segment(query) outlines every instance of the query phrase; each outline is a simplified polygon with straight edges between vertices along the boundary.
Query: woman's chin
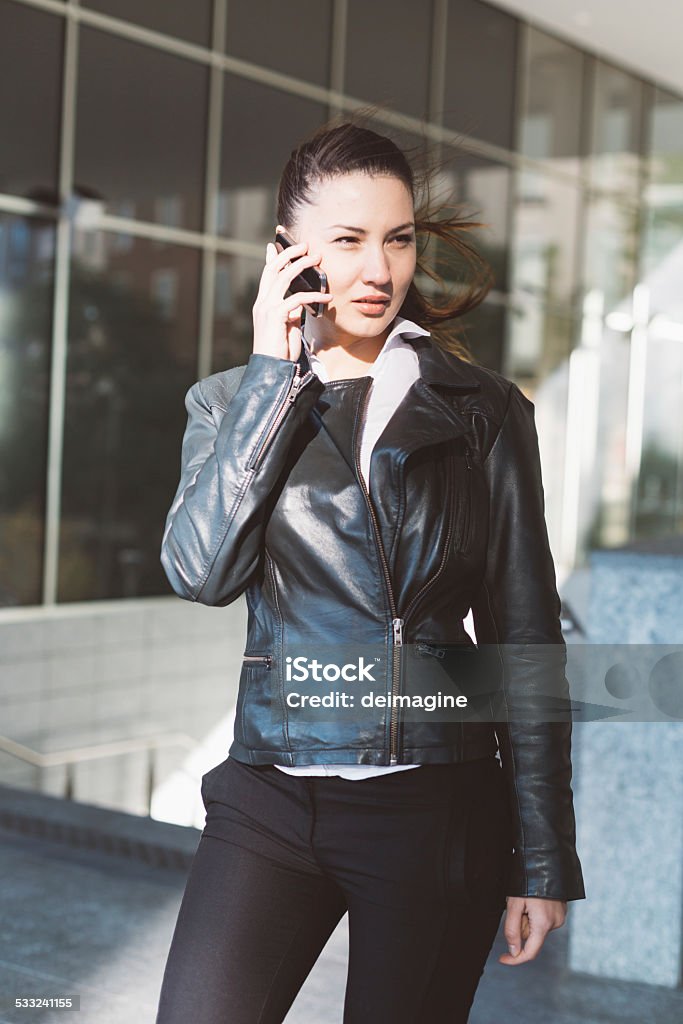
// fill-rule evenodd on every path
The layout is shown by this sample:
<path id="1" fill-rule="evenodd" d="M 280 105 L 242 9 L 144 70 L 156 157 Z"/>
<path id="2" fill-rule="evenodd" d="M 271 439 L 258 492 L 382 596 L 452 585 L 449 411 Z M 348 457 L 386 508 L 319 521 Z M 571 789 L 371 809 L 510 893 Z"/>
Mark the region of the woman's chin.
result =
<path id="1" fill-rule="evenodd" d="M 382 314 L 367 314 L 354 309 L 347 311 L 340 317 L 338 312 L 334 322 L 336 329 L 349 334 L 366 337 L 373 337 L 385 330 L 396 314 L 388 307 Z"/>

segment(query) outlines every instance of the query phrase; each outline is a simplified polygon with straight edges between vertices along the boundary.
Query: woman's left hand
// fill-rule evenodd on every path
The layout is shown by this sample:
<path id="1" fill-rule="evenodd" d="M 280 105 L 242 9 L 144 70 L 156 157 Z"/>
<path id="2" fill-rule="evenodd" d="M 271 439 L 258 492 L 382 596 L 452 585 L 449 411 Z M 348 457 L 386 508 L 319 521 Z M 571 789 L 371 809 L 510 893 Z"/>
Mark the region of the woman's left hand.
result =
<path id="1" fill-rule="evenodd" d="M 515 965 L 533 960 L 541 948 L 549 931 L 561 927 L 565 922 L 567 911 L 567 902 L 553 899 L 525 897 L 507 897 L 507 905 L 504 929 L 504 933 L 510 952 L 499 956 L 499 962 L 508 965 Z"/>

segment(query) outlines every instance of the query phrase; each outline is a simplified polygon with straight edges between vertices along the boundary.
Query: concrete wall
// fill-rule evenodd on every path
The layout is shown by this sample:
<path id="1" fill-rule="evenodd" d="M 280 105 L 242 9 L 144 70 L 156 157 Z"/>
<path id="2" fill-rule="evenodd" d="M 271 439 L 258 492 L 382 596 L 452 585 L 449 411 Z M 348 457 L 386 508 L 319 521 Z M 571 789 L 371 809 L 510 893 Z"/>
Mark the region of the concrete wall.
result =
<path id="1" fill-rule="evenodd" d="M 246 628 L 246 605 L 243 598 L 226 608 L 209 608 L 173 597 L 5 610 L 0 611 L 0 734 L 44 754 L 108 741 L 176 732 L 185 734 L 199 745 L 194 755 L 177 746 L 158 750 L 155 759 L 157 783 L 152 815 L 183 824 L 195 824 L 200 774 L 227 756 Z M 74 771 L 74 798 L 135 813 L 146 813 L 147 756 L 139 751 L 81 763 Z M 36 768 L 0 751 L 0 781 L 58 795 L 64 793 L 65 767 Z"/>

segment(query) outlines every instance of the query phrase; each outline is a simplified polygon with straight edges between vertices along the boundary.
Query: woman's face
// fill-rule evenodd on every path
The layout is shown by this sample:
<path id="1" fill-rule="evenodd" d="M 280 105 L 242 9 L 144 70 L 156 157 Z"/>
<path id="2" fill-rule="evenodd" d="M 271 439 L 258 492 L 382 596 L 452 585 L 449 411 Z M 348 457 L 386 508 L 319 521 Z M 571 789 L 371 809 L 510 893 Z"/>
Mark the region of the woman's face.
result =
<path id="1" fill-rule="evenodd" d="M 326 273 L 332 300 L 326 304 L 321 318 L 307 318 L 306 335 L 343 343 L 345 338 L 371 338 L 382 334 L 400 310 L 416 269 L 416 245 L 413 202 L 409 191 L 400 179 L 389 175 L 371 176 L 359 171 L 322 181 L 317 190 L 315 201 L 302 207 L 297 221 L 290 229 L 295 240 L 307 242 L 311 253 L 318 253 L 322 257 L 318 267 Z M 381 304 L 363 305 L 359 300 L 373 295 L 387 301 Z"/>

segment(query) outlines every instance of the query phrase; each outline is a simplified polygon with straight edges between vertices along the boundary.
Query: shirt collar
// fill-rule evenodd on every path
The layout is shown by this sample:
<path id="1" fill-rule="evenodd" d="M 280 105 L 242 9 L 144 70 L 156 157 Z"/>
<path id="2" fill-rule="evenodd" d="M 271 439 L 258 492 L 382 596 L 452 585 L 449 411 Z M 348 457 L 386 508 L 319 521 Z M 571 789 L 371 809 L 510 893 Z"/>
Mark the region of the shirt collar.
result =
<path id="1" fill-rule="evenodd" d="M 373 369 L 376 369 L 380 360 L 389 349 L 403 346 L 408 343 L 402 340 L 403 336 L 430 336 L 430 332 L 413 321 L 396 314 L 394 322 L 385 342 L 376 359 L 369 369 L 369 373 L 373 375 Z M 316 354 L 312 352 L 308 341 L 305 335 L 307 320 L 302 331 L 302 342 L 305 348 L 309 361 L 321 362 Z"/>

